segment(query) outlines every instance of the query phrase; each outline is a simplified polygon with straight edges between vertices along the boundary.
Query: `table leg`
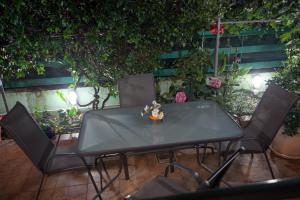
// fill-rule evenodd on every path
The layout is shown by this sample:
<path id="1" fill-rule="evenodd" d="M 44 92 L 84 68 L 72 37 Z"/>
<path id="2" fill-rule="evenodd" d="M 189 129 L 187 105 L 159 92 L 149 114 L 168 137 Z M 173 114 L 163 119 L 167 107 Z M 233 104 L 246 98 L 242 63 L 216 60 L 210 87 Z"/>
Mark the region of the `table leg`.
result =
<path id="1" fill-rule="evenodd" d="M 220 141 L 218 144 L 219 151 L 218 149 L 218 165 L 220 168 L 221 164 L 222 150 L 221 147 L 222 149 L 222 144 Z"/>
<path id="2" fill-rule="evenodd" d="M 124 154 L 120 154 L 122 163 L 123 163 L 123 165 L 125 177 L 126 180 L 129 180 L 129 176 L 128 163 L 127 156 Z"/>
<path id="3" fill-rule="evenodd" d="M 201 162 L 204 163 L 207 149 L 207 144 L 204 144 L 203 149 L 204 147 L 203 152 L 203 154 Z M 199 146 L 195 148 L 198 148 L 198 153 L 199 151 L 200 146 Z"/>
<path id="4" fill-rule="evenodd" d="M 227 157 L 230 150 L 230 148 L 233 143 L 231 140 L 228 144 L 224 153 L 223 164 L 227 159 Z"/>
<path id="5" fill-rule="evenodd" d="M 168 162 L 173 163 L 174 161 L 174 151 L 169 151 L 169 157 L 170 161 Z M 170 165 L 170 172 L 173 173 L 174 171 L 174 166 L 172 165 Z"/>

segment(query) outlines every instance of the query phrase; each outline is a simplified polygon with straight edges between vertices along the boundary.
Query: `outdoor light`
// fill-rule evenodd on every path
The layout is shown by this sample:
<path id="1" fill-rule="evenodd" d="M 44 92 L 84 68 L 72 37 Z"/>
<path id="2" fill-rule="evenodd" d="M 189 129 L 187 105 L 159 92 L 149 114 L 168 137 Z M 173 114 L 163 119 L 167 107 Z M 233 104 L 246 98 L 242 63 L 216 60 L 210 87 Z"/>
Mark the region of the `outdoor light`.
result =
<path id="1" fill-rule="evenodd" d="M 262 84 L 263 84 L 263 80 L 261 76 L 257 75 L 252 79 L 252 84 L 254 88 L 254 89 L 258 89 L 261 88 Z"/>
<path id="2" fill-rule="evenodd" d="M 69 91 L 68 95 L 68 99 L 69 101 L 72 105 L 76 105 L 77 103 L 77 93 L 76 92 L 72 90 L 73 91 Z"/>

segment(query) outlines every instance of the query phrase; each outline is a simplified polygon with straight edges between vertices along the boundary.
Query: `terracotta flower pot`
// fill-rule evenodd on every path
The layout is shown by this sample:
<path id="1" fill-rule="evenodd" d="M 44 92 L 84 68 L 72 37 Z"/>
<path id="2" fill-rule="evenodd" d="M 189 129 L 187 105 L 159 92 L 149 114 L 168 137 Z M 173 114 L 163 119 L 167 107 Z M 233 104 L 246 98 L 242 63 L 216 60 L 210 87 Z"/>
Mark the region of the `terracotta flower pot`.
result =
<path id="1" fill-rule="evenodd" d="M 298 134 L 294 135 L 295 136 L 290 136 L 283 134 L 282 135 L 283 129 L 282 127 L 278 132 L 273 141 L 271 145 L 271 149 L 275 154 L 275 155 L 288 159 L 300 159 L 300 130 L 298 130 Z"/>

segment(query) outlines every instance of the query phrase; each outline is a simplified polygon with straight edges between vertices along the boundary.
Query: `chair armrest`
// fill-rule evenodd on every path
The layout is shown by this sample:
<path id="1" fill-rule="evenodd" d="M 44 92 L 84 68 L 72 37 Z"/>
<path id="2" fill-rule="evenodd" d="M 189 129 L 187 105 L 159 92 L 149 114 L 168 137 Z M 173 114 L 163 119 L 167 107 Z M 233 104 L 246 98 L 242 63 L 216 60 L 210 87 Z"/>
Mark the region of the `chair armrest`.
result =
<path id="1" fill-rule="evenodd" d="M 165 172 L 165 177 L 167 177 L 169 172 L 169 168 L 172 166 L 174 166 L 176 168 L 183 170 L 183 171 L 188 173 L 193 176 L 193 177 L 197 182 L 199 185 L 203 183 L 204 182 L 206 181 L 200 177 L 199 173 L 190 168 L 187 167 L 183 165 L 176 162 L 172 162 L 174 163 L 171 163 L 166 167 Z"/>

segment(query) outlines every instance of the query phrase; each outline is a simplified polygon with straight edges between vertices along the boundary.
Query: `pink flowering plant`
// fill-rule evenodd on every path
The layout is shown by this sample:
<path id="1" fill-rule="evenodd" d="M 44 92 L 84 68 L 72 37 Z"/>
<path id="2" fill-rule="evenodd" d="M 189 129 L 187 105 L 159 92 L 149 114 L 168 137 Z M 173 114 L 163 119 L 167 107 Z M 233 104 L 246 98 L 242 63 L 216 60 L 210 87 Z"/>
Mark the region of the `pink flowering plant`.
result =
<path id="1" fill-rule="evenodd" d="M 206 85 L 210 87 L 215 89 L 219 89 L 221 86 L 221 81 L 219 77 L 208 77 L 206 80 Z"/>
<path id="2" fill-rule="evenodd" d="M 176 93 L 175 100 L 176 103 L 183 103 L 187 101 L 187 97 L 184 91 L 180 91 Z"/>

